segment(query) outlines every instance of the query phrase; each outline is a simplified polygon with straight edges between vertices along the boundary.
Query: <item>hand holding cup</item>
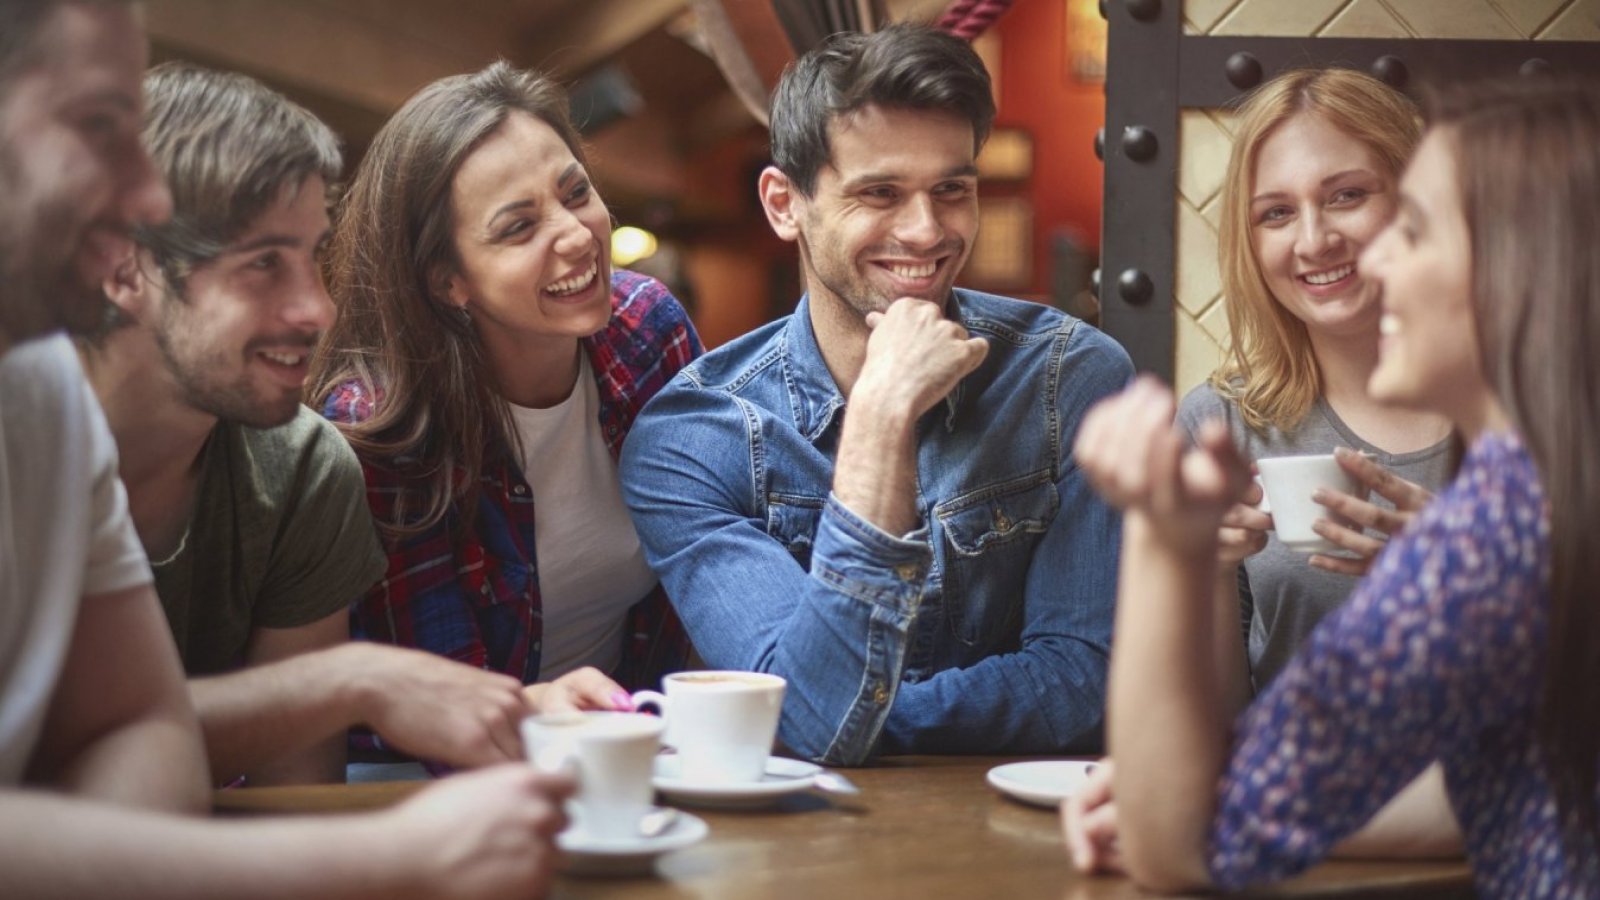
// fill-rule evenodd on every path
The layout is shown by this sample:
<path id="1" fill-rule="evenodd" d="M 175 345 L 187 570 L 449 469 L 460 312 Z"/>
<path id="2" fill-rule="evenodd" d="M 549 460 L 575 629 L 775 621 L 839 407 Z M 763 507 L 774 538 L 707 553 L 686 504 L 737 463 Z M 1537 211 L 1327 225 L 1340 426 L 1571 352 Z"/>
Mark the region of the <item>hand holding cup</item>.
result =
<path id="1" fill-rule="evenodd" d="M 1327 571 L 1356 576 L 1364 575 L 1389 538 L 1400 532 L 1433 497 L 1432 493 L 1418 485 L 1400 477 L 1368 457 L 1347 448 L 1338 448 L 1334 455 L 1339 466 L 1367 490 L 1348 492 L 1330 489 L 1319 490 L 1312 499 L 1340 517 L 1319 519 L 1313 526 L 1317 534 L 1337 548 L 1355 556 L 1332 556 L 1321 553 L 1312 556 L 1309 564 Z M 1378 506 L 1365 498 L 1369 490 L 1392 502 L 1394 510 Z M 1379 532 L 1383 537 L 1373 537 L 1368 531 Z"/>

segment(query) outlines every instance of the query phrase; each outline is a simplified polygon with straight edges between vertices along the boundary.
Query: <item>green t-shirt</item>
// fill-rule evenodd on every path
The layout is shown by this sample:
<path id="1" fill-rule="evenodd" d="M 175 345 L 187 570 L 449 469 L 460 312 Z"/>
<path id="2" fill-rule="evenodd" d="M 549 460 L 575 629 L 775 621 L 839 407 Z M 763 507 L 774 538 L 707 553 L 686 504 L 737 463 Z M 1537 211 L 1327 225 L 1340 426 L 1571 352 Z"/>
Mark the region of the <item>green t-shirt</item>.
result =
<path id="1" fill-rule="evenodd" d="M 186 669 L 192 677 L 239 669 L 252 629 L 301 627 L 345 609 L 383 576 L 387 564 L 366 503 L 362 472 L 354 453 L 333 425 L 303 406 L 291 422 L 273 429 L 257 429 L 219 422 L 204 447 L 195 510 L 182 548 L 170 559 L 154 566 L 156 587 Z"/>

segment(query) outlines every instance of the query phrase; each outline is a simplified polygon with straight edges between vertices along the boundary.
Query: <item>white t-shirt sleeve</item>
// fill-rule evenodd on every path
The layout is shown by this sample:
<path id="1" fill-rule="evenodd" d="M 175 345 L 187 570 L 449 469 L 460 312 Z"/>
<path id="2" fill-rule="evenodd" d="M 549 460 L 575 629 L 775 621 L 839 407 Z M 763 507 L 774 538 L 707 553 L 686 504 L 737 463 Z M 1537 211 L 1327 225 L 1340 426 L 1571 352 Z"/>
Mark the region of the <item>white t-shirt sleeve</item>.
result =
<path id="1" fill-rule="evenodd" d="M 125 488 L 118 474 L 118 458 L 114 441 L 97 400 L 86 380 L 82 385 L 85 395 L 86 426 L 85 430 L 91 466 L 89 540 L 82 595 L 88 597 L 127 589 L 152 582 L 153 578 L 146 556 L 132 521 Z"/>
<path id="2" fill-rule="evenodd" d="M 144 551 L 129 515 L 125 489 L 114 466 L 97 474 L 92 489 L 91 545 L 85 573 L 84 595 L 88 597 L 122 590 L 151 582 L 152 576 Z"/>

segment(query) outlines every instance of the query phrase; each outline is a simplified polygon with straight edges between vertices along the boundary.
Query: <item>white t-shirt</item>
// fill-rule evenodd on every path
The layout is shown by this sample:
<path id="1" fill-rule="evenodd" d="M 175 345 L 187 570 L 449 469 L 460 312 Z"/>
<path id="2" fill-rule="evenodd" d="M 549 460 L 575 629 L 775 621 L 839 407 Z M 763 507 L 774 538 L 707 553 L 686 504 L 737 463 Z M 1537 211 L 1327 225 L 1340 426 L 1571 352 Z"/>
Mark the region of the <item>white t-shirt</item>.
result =
<path id="1" fill-rule="evenodd" d="M 621 494 L 616 466 L 600 431 L 598 390 L 588 358 L 581 354 L 576 388 L 563 403 L 545 410 L 511 406 L 522 447 L 521 467 L 534 496 L 537 565 L 544 623 L 539 680 L 546 681 L 588 664 L 609 672 L 619 663 L 626 610 L 645 596 L 657 580 L 649 568 Z"/>
<path id="2" fill-rule="evenodd" d="M 118 476 L 115 444 L 68 338 L 57 336 L 19 344 L 0 356 L 0 572 L 0 786 L 18 784 L 29 761 L 73 632 L 80 600 L 149 583 L 153 578 L 128 512 L 126 494 Z"/>

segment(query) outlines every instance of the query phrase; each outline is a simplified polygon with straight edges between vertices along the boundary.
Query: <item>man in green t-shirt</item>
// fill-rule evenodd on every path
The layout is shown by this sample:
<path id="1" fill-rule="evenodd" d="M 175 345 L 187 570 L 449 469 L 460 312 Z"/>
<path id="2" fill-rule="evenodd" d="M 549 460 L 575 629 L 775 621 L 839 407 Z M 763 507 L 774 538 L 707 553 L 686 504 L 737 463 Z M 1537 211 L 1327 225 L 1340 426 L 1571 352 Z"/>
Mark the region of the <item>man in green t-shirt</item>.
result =
<path id="1" fill-rule="evenodd" d="M 84 362 L 117 441 L 133 520 L 155 571 L 156 587 L 188 674 L 215 778 L 225 782 L 243 774 L 256 784 L 343 780 L 346 728 L 366 724 L 395 749 L 460 767 L 521 758 L 518 720 L 536 708 L 608 706 L 616 685 L 593 669 L 526 690 L 516 680 L 417 651 L 349 641 L 347 605 L 385 576 L 387 561 L 369 515 L 360 464 L 337 430 L 299 402 L 313 346 L 335 313 L 321 277 L 321 253 L 330 233 L 326 194 L 343 167 L 335 136 L 311 114 L 249 78 L 168 63 L 147 73 L 144 140 L 175 195 L 171 221 L 136 232 L 138 250 L 104 286 L 116 312 L 101 334 L 84 347 Z"/>

